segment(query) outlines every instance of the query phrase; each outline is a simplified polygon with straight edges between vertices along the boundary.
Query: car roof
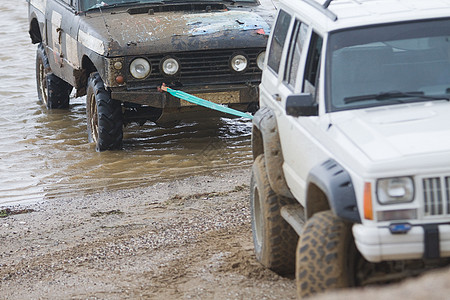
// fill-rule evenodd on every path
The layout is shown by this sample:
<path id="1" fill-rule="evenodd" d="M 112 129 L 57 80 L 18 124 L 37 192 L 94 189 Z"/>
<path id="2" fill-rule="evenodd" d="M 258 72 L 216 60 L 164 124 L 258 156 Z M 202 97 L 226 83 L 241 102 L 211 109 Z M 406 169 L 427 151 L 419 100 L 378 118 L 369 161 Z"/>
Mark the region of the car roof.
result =
<path id="1" fill-rule="evenodd" d="M 336 0 L 332 1 L 318 0 L 281 0 L 281 7 L 289 8 L 289 11 L 293 11 L 300 16 L 304 16 L 303 20 L 307 20 L 311 24 L 315 24 L 325 32 L 354 27 L 376 24 L 392 23 L 406 21 L 443 18 L 450 18 L 450 0 Z"/>

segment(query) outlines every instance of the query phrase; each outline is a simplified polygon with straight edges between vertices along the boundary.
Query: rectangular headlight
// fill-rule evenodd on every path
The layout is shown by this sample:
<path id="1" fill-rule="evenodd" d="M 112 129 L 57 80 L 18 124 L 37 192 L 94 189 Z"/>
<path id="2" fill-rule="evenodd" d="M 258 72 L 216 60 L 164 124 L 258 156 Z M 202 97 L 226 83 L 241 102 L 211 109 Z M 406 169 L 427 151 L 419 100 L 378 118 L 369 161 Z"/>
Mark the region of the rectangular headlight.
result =
<path id="1" fill-rule="evenodd" d="M 385 204 L 404 203 L 413 201 L 414 197 L 414 183 L 412 177 L 397 177 L 393 178 L 378 179 L 377 183 L 377 197 L 380 204 Z"/>

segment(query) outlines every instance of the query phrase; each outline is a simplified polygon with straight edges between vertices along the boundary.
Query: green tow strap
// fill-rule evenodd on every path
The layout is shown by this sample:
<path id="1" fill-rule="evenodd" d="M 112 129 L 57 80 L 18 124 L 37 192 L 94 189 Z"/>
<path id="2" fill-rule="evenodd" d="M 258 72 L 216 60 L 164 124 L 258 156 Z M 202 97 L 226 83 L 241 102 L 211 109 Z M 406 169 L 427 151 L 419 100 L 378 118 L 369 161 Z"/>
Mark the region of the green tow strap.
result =
<path id="1" fill-rule="evenodd" d="M 165 86 L 162 86 L 161 89 L 168 92 L 173 96 L 192 103 L 208 108 L 229 114 L 237 116 L 246 118 L 253 119 L 253 116 L 249 114 L 221 105 L 200 98 L 181 91 L 175 90 Z"/>

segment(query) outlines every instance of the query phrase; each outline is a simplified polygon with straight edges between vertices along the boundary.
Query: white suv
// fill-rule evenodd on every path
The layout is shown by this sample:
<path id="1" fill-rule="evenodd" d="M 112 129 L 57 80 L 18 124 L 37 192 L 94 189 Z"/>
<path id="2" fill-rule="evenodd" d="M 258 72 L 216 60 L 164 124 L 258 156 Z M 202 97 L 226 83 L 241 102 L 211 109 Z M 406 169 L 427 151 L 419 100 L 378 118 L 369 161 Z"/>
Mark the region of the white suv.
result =
<path id="1" fill-rule="evenodd" d="M 320 2 L 313 0 L 282 0 L 269 40 L 260 90 L 260 110 L 255 114 L 252 139 L 254 161 L 251 188 L 252 227 L 256 256 L 262 264 L 279 273 L 288 273 L 295 270 L 298 292 L 301 297 L 330 289 L 399 279 L 449 262 L 450 246 L 450 2 L 445 0 L 340 0 Z"/>

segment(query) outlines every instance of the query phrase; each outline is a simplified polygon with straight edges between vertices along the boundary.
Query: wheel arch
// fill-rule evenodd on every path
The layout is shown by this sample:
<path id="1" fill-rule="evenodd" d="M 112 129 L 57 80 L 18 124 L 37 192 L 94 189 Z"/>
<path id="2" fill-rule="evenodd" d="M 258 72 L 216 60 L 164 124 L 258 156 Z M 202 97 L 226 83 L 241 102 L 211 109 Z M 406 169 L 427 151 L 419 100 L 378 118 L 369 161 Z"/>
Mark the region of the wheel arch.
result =
<path id="1" fill-rule="evenodd" d="M 82 59 L 82 64 L 81 62 L 82 68 L 82 69 L 86 70 L 86 73 L 89 74 L 90 74 L 97 71 L 97 69 L 92 60 L 86 55 L 84 55 Z"/>
<path id="2" fill-rule="evenodd" d="M 43 41 L 42 36 L 42 32 L 41 28 L 37 19 L 38 18 L 34 16 L 31 20 L 29 26 L 29 33 L 31 40 L 32 44 L 37 44 L 42 42 Z"/>
<path id="3" fill-rule="evenodd" d="M 264 153 L 263 140 L 262 134 L 259 128 L 253 124 L 252 129 L 251 141 L 253 160 L 254 160 L 260 155 Z"/>
<path id="4" fill-rule="evenodd" d="M 334 159 L 330 159 L 311 169 L 307 179 L 306 202 L 306 216 L 309 218 L 316 213 L 324 210 L 331 209 L 335 215 L 353 223 L 362 223 L 358 209 L 356 196 L 351 178 L 348 172 L 339 164 Z"/>
<path id="5" fill-rule="evenodd" d="M 308 185 L 306 196 L 306 213 L 307 219 L 311 218 L 314 214 L 319 212 L 324 211 L 331 209 L 329 204 L 328 197 L 318 185 L 311 181 Z"/>
<path id="6" fill-rule="evenodd" d="M 264 154 L 268 178 L 272 189 L 278 194 L 289 198 L 293 198 L 285 179 L 282 167 L 284 161 L 275 113 L 268 107 L 261 107 L 255 114 L 253 119 L 252 138 L 252 152 L 254 159 L 261 154 Z"/>
<path id="7" fill-rule="evenodd" d="M 85 54 L 82 58 L 81 63 L 81 69 L 79 70 L 75 70 L 74 73 L 75 81 L 76 83 L 77 93 L 76 97 L 80 97 L 86 95 L 87 89 L 87 84 L 90 73 L 97 72 L 97 69 L 92 60 L 86 55 Z"/>

